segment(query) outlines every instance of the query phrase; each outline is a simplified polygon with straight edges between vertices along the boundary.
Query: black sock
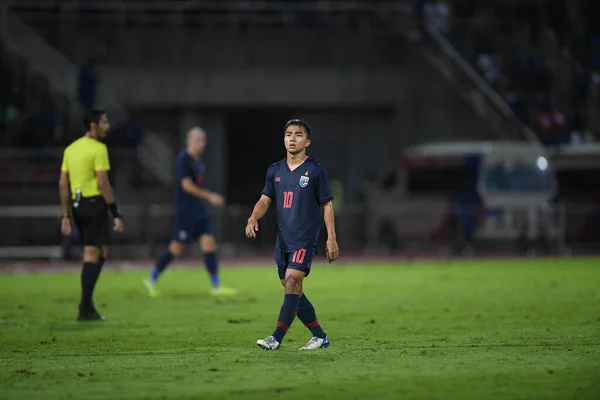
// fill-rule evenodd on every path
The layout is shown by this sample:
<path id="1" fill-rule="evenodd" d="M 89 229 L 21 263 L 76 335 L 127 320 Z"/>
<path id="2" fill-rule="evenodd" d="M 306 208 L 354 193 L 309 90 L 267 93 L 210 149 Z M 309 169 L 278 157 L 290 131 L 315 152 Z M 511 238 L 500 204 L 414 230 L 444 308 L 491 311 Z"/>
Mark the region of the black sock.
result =
<path id="1" fill-rule="evenodd" d="M 313 305 L 303 293 L 299 300 L 299 303 L 297 316 L 309 330 L 310 330 L 314 337 L 322 338 L 326 338 L 326 335 L 321 327 L 319 322 L 316 316 L 316 313 Z"/>
<path id="2" fill-rule="evenodd" d="M 104 257 L 100 257 L 97 264 L 97 271 L 94 282 L 94 288 L 100 273 L 102 269 L 105 262 L 105 258 Z M 92 290 L 93 292 L 93 287 Z"/>
<path id="3" fill-rule="evenodd" d="M 300 296 L 296 294 L 285 294 L 283 305 L 282 305 L 276 328 L 273 335 L 278 342 L 281 343 L 283 338 L 287 332 L 293 321 L 297 313 L 299 298 Z"/>
<path id="4" fill-rule="evenodd" d="M 103 257 L 99 257 L 99 258 L 95 275 L 94 274 L 93 284 L 91 288 L 92 296 L 93 298 L 93 293 L 98 280 L 100 274 L 106 259 Z M 92 307 L 92 310 L 96 310 L 92 299 L 91 303 Z"/>
<path id="5" fill-rule="evenodd" d="M 95 284 L 97 280 L 100 268 L 98 263 L 88 262 L 84 262 L 81 274 L 81 300 L 79 308 L 81 314 L 87 314 L 91 312 L 93 308 L 92 297 L 93 292 Z"/>

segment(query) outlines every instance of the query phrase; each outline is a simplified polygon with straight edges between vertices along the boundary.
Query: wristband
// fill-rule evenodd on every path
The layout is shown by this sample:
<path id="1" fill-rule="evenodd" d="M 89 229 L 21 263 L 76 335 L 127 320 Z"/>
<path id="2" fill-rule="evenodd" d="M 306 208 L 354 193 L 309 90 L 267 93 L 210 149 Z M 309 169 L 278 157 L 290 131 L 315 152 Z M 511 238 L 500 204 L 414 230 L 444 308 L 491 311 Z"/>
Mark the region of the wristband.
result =
<path id="1" fill-rule="evenodd" d="M 122 219 L 122 217 L 118 209 L 116 202 L 112 202 L 114 203 L 108 204 L 108 206 L 109 210 L 113 218 L 117 218 Z"/>

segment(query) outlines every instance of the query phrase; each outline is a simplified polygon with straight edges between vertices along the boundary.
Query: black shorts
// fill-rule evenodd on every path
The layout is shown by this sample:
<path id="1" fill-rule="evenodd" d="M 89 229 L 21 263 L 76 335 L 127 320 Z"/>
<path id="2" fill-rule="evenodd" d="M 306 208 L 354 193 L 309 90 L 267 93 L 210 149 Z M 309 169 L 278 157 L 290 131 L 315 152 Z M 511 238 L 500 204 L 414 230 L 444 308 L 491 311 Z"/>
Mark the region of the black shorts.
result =
<path id="1" fill-rule="evenodd" d="M 182 215 L 178 215 L 175 219 L 175 225 L 172 234 L 171 240 L 182 243 L 187 243 L 198 240 L 200 236 L 213 234 L 209 217 L 196 218 L 192 216 Z"/>
<path id="2" fill-rule="evenodd" d="M 94 246 L 101 247 L 110 244 L 111 227 L 107 205 L 101 196 L 86 198 L 82 198 L 79 202 L 75 201 L 72 207 L 72 214 L 75 225 L 79 232 L 81 239 L 81 243 L 85 246 Z"/>
<path id="3" fill-rule="evenodd" d="M 286 269 L 292 269 L 304 272 L 306 278 L 310 274 L 312 262 L 317 253 L 317 250 L 315 246 L 307 246 L 292 252 L 283 252 L 278 249 L 275 250 L 275 262 L 277 267 L 280 280 L 285 278 Z"/>

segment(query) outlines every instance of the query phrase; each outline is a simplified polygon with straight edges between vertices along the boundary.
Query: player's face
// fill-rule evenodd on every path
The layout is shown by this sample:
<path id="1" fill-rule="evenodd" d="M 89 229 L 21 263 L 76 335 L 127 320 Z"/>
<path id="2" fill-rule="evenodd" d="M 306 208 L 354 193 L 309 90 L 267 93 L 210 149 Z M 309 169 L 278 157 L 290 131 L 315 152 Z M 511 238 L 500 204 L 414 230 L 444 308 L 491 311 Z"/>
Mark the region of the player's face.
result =
<path id="1" fill-rule="evenodd" d="M 187 144 L 187 149 L 190 154 L 194 155 L 199 156 L 203 153 L 206 146 L 206 135 L 203 131 L 195 130 L 189 133 Z"/>
<path id="2" fill-rule="evenodd" d="M 98 137 L 101 139 L 105 137 L 107 133 L 110 128 L 110 124 L 105 113 L 104 115 L 102 115 L 97 125 L 96 129 Z"/>
<path id="3" fill-rule="evenodd" d="M 288 153 L 294 155 L 300 153 L 310 146 L 311 141 L 308 138 L 304 127 L 294 125 L 290 125 L 287 129 L 285 133 L 284 140 L 285 147 Z"/>

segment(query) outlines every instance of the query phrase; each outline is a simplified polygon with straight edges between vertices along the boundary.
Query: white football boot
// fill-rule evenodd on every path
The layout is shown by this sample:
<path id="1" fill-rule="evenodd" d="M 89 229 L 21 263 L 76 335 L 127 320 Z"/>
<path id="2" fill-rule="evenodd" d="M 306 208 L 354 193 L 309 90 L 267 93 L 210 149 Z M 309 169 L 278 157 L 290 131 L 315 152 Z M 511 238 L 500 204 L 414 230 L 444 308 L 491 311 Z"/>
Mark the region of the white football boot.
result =
<path id="1" fill-rule="evenodd" d="M 330 346 L 330 342 L 327 336 L 325 338 L 321 338 L 315 337 L 311 338 L 307 345 L 301 348 L 300 350 L 313 350 L 322 348 L 326 348 Z"/>
<path id="2" fill-rule="evenodd" d="M 273 336 L 270 336 L 264 339 L 257 340 L 257 345 L 263 349 L 266 350 L 275 350 L 279 348 L 280 344 Z"/>
<path id="3" fill-rule="evenodd" d="M 158 297 L 158 293 L 155 288 L 155 283 L 149 279 L 144 279 L 143 282 L 143 284 L 147 291 L 149 296 L 152 297 Z"/>

